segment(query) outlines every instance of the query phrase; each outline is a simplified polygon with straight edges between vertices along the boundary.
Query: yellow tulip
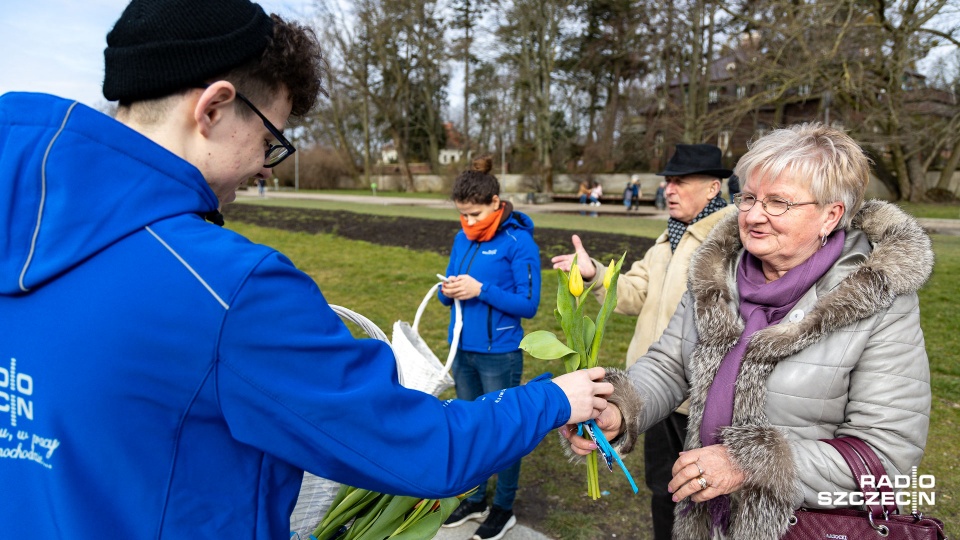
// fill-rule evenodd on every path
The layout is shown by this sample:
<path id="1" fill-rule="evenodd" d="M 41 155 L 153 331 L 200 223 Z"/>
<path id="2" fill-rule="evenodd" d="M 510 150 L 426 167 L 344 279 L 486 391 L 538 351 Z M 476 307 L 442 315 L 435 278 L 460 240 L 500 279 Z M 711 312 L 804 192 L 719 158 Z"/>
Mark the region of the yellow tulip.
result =
<path id="1" fill-rule="evenodd" d="M 571 269 L 569 277 L 569 282 L 568 287 L 571 294 L 578 298 L 582 295 L 584 288 L 583 280 L 578 265 L 574 264 Z"/>
<path id="2" fill-rule="evenodd" d="M 607 270 L 603 281 L 603 285 L 605 289 L 609 289 L 612 278 L 614 274 L 615 262 L 612 258 L 610 264 Z"/>

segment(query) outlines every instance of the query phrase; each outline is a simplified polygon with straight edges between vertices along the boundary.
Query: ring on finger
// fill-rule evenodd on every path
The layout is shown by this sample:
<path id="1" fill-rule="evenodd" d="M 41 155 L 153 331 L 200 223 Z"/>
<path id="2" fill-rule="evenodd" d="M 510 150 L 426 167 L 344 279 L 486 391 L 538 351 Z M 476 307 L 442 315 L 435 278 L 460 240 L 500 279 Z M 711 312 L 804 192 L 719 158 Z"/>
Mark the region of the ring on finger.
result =
<path id="1" fill-rule="evenodd" d="M 706 480 L 703 476 L 700 476 L 696 478 L 699 485 L 700 485 L 701 491 L 707 488 L 708 484 Z"/>
<path id="2" fill-rule="evenodd" d="M 698 470 L 699 475 L 702 476 L 704 473 L 704 471 L 699 464 L 699 461 L 696 461 L 694 464 Z"/>

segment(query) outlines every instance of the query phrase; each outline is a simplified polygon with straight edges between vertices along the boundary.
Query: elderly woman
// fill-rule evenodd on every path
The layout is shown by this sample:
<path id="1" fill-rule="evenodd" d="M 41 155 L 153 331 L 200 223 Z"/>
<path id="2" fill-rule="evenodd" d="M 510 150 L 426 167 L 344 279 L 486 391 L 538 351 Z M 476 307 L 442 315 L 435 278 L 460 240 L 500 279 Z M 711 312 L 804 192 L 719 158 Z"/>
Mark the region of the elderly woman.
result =
<path id="1" fill-rule="evenodd" d="M 598 423 L 620 452 L 628 452 L 645 429 L 668 415 L 689 395 L 691 405 L 686 450 L 676 460 L 669 488 L 678 502 L 674 538 L 707 539 L 718 531 L 730 539 L 774 539 L 787 534 L 789 517 L 799 506 L 818 507 L 818 492 L 857 492 L 851 473 L 838 451 L 819 439 L 858 436 L 875 450 L 889 474 L 906 474 L 921 461 L 926 440 L 931 399 L 927 358 L 920 326 L 917 291 L 931 274 L 933 258 L 929 239 L 916 222 L 892 204 L 876 201 L 862 204 L 870 165 L 860 147 L 844 133 L 817 123 L 777 130 L 755 142 L 734 170 L 745 184 L 734 200 L 739 212 L 718 224 L 691 261 L 688 290 L 660 341 L 626 372 L 607 373 L 616 390 Z M 573 452 L 583 455 L 596 446 L 565 428 Z"/>

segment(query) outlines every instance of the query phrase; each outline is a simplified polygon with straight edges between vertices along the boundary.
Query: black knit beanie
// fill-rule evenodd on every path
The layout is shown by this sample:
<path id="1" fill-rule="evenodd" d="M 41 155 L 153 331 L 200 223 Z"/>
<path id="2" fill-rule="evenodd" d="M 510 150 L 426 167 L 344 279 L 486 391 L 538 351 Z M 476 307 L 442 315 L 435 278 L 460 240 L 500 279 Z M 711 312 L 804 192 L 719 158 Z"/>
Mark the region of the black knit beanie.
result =
<path id="1" fill-rule="evenodd" d="M 202 83 L 209 78 L 222 74 L 262 54 L 273 31 L 272 20 L 259 5 L 246 0 L 132 0 L 107 36 L 103 93 L 107 100 L 127 103 L 166 96 Z"/>

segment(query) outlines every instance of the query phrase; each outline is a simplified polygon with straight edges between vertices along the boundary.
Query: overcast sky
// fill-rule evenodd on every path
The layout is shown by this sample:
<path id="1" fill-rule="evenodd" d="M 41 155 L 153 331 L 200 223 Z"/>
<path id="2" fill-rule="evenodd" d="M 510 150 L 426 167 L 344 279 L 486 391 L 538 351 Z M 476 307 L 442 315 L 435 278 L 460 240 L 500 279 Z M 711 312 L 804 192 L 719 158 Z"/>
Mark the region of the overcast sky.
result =
<path id="1" fill-rule="evenodd" d="M 9 91 L 28 91 L 49 93 L 77 100 L 93 108 L 106 103 L 101 91 L 103 78 L 103 50 L 106 46 L 106 36 L 130 0 L 16 0 L 5 2 L 0 12 L 0 29 L 5 45 L 0 56 L 0 95 Z M 299 19 L 313 3 L 308 0 L 263 0 L 259 2 L 268 13 L 273 12 L 290 19 Z"/>

